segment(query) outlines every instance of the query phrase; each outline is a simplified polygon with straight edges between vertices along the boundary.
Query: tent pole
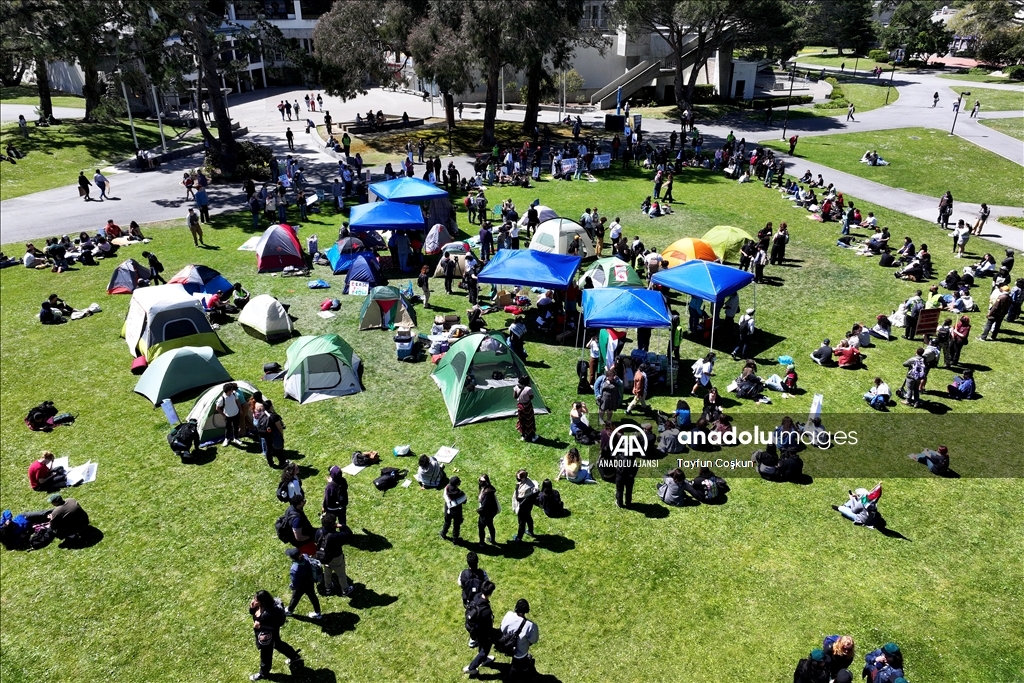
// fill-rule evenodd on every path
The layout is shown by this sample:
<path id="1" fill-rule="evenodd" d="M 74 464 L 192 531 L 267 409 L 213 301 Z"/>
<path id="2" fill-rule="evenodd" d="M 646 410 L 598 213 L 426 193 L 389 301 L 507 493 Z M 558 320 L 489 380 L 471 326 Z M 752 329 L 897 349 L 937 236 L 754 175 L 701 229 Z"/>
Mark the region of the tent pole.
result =
<path id="1" fill-rule="evenodd" d="M 712 318 L 712 328 L 710 341 L 709 352 L 713 351 L 714 336 L 717 320 L 717 316 Z M 712 310 L 714 310 L 714 302 L 712 305 Z"/>

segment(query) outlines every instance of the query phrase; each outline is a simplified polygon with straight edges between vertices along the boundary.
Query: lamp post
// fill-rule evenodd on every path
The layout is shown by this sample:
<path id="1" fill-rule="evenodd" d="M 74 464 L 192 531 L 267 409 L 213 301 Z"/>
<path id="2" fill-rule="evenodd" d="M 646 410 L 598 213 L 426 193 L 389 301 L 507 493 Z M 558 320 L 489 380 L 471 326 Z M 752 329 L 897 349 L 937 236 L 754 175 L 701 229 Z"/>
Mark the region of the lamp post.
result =
<path id="1" fill-rule="evenodd" d="M 788 117 L 790 109 L 792 95 L 795 75 L 796 67 L 794 63 L 790 71 L 790 82 L 789 95 L 787 99 L 786 117 L 785 118 L 784 128 L 781 139 L 785 142 L 788 125 Z"/>
<path id="2" fill-rule="evenodd" d="M 887 105 L 890 93 L 890 90 L 892 86 L 892 82 L 895 71 L 895 66 L 894 64 L 891 74 L 889 83 L 887 87 L 885 102 L 884 104 Z"/>
<path id="3" fill-rule="evenodd" d="M 122 91 L 125 99 L 129 121 L 135 148 L 139 150 L 139 146 L 138 142 L 129 100 L 123 75 L 124 74 L 119 72 L 122 87 Z"/>
<path id="4" fill-rule="evenodd" d="M 949 135 L 953 136 L 956 123 L 962 101 L 964 96 L 969 96 L 971 95 L 970 91 L 963 91 L 958 98 L 953 123 L 951 127 Z"/>

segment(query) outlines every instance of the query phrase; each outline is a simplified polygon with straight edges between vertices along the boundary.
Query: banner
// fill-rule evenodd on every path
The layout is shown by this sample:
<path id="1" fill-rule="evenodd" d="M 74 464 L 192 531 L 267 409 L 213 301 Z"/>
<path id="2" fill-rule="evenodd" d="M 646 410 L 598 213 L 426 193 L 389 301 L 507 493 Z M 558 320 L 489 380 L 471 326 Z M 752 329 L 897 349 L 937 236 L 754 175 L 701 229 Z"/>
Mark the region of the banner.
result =
<path id="1" fill-rule="evenodd" d="M 566 159 L 563 159 L 561 163 L 561 171 L 563 175 L 567 174 L 571 174 L 575 173 L 577 162 L 576 158 L 570 158 Z"/>
<path id="2" fill-rule="evenodd" d="M 349 288 L 348 295 L 357 295 L 366 296 L 369 292 L 369 287 L 367 282 L 352 280 L 354 281 L 349 282 Z"/>
<path id="3" fill-rule="evenodd" d="M 610 168 L 611 158 L 611 154 L 599 154 L 594 155 L 593 160 L 590 165 L 590 171 L 606 169 Z"/>

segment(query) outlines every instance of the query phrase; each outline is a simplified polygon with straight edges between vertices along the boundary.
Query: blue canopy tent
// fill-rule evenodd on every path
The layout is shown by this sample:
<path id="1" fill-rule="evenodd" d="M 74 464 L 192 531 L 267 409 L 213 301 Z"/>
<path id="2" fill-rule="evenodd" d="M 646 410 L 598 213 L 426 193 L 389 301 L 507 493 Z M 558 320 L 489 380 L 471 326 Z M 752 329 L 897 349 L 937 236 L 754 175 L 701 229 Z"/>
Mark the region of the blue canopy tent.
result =
<path id="1" fill-rule="evenodd" d="M 671 316 L 662 293 L 653 290 L 630 288 L 596 288 L 583 290 L 582 295 L 582 306 L 583 328 L 671 328 Z M 669 376 L 672 377 L 672 357 L 670 353 L 669 358 Z"/>
<path id="2" fill-rule="evenodd" d="M 483 284 L 506 284 L 562 290 L 567 289 L 579 267 L 581 262 L 581 257 L 526 250 L 500 249 L 479 274 L 478 281 Z"/>
<path id="3" fill-rule="evenodd" d="M 350 214 L 349 227 L 351 233 L 360 233 L 379 230 L 401 231 L 416 230 L 425 231 L 425 223 L 422 212 L 418 206 L 388 201 L 363 204 L 352 207 Z"/>
<path id="4" fill-rule="evenodd" d="M 412 204 L 427 202 L 437 198 L 448 198 L 448 192 L 427 181 L 413 177 L 402 177 L 393 180 L 371 184 L 368 188 L 382 200 L 389 200 L 393 202 Z"/>
<path id="5" fill-rule="evenodd" d="M 653 284 L 675 290 L 713 302 L 714 307 L 722 305 L 726 299 L 755 280 L 753 274 L 728 266 L 701 260 L 693 260 L 654 274 L 652 280 Z M 710 347 L 713 351 L 714 331 L 718 311 L 713 307 Z M 754 301 L 756 305 L 756 287 L 754 293 Z"/>

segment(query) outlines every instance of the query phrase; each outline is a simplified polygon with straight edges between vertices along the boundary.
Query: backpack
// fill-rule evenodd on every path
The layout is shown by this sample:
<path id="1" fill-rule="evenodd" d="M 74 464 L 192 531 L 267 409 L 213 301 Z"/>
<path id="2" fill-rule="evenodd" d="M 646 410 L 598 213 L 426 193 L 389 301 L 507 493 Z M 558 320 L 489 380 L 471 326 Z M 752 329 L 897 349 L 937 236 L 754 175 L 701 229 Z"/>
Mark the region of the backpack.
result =
<path id="1" fill-rule="evenodd" d="M 703 485 L 705 490 L 704 493 L 704 500 L 712 500 L 717 499 L 720 493 L 717 478 L 712 477 L 704 480 Z"/>
<path id="2" fill-rule="evenodd" d="M 358 467 L 367 467 L 379 463 L 379 457 L 374 457 L 359 451 L 355 451 L 352 456 L 352 464 Z"/>
<path id="3" fill-rule="evenodd" d="M 514 655 L 516 651 L 520 634 L 528 620 L 524 616 L 519 626 L 514 632 L 510 631 L 502 632 L 494 646 L 495 651 L 503 655 L 510 656 Z"/>
<path id="4" fill-rule="evenodd" d="M 374 486 L 380 491 L 386 491 L 397 486 L 399 480 L 404 479 L 407 474 L 407 470 L 402 470 L 392 467 L 382 467 L 381 471 L 381 475 L 373 480 Z"/>
<path id="5" fill-rule="evenodd" d="M 50 544 L 56 536 L 49 525 L 38 525 L 29 539 L 29 545 L 31 549 L 36 550 L 43 548 Z"/>
<path id="6" fill-rule="evenodd" d="M 290 503 L 290 497 L 288 491 L 288 482 L 282 482 L 278 486 L 276 492 L 276 496 L 279 501 L 285 503 Z"/>
<path id="7" fill-rule="evenodd" d="M 466 608 L 465 623 L 465 628 L 472 636 L 481 635 L 481 631 L 487 627 L 488 625 L 482 617 L 482 605 L 480 601 L 472 600 Z"/>
<path id="8" fill-rule="evenodd" d="M 167 440 L 171 448 L 175 453 L 184 452 L 189 452 L 197 437 L 197 424 L 191 421 L 186 421 L 175 426 L 167 436 Z"/>
<path id="9" fill-rule="evenodd" d="M 474 570 L 466 569 L 461 577 L 462 591 L 462 597 L 464 604 L 468 607 L 470 603 L 481 588 L 484 580 L 484 574 L 480 569 Z"/>
<path id="10" fill-rule="evenodd" d="M 287 511 L 275 521 L 275 530 L 280 541 L 288 545 L 292 545 L 295 539 L 291 524 L 292 518 L 290 511 Z"/>

